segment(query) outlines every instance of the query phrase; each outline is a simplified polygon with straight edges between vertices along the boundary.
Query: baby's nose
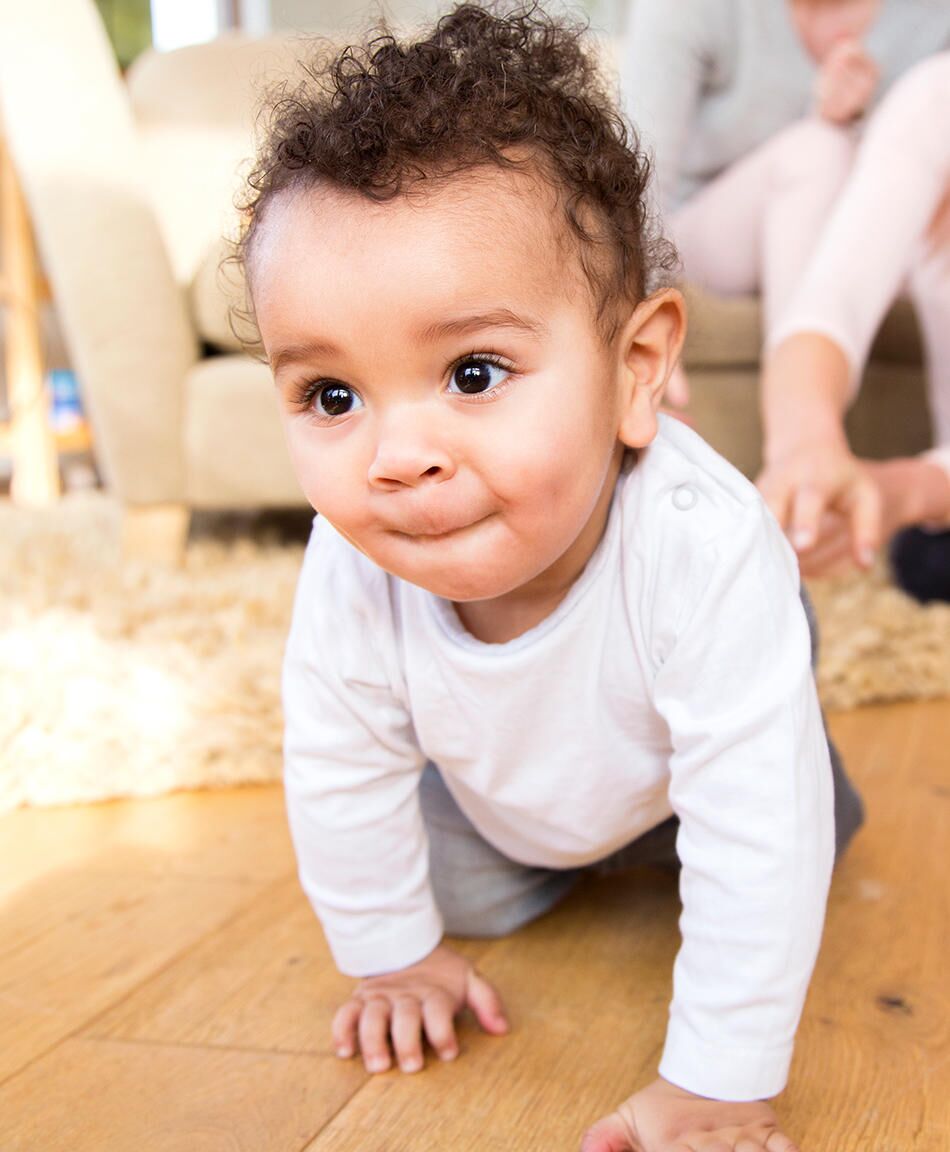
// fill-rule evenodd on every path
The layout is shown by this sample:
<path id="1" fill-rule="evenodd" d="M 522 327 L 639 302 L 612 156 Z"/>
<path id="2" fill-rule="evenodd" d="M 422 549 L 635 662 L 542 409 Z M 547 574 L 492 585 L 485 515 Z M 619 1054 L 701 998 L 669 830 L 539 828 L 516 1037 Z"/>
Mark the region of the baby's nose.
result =
<path id="1" fill-rule="evenodd" d="M 370 485 L 383 489 L 417 486 L 446 480 L 456 471 L 453 461 L 447 449 L 417 426 L 405 421 L 387 431 L 386 436 L 380 439 L 368 475 Z"/>

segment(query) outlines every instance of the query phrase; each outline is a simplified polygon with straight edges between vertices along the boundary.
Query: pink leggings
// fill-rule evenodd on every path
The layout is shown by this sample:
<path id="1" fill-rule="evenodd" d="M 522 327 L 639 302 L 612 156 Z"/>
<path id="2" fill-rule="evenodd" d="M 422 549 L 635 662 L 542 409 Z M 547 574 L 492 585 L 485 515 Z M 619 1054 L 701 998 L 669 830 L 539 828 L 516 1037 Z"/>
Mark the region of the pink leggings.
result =
<path id="1" fill-rule="evenodd" d="M 950 455 L 950 51 L 916 65 L 896 84 L 869 119 L 861 137 L 814 118 L 796 123 L 720 175 L 673 215 L 670 224 L 688 279 L 726 295 L 762 291 L 767 347 L 798 331 L 821 332 L 839 344 L 851 364 L 855 390 L 876 329 L 895 296 L 906 284 L 917 309 L 927 351 L 930 404 L 941 463 Z"/>

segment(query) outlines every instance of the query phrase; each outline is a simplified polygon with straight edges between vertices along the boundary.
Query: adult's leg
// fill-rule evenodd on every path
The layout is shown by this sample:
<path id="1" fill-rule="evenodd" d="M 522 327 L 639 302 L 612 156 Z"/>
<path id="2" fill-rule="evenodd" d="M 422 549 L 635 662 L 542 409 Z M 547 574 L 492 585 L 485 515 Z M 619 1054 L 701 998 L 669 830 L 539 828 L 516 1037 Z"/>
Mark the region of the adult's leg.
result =
<path id="1" fill-rule="evenodd" d="M 936 450 L 927 454 L 931 462 L 943 468 L 950 484 L 950 180 L 948 176 L 948 190 L 922 244 L 919 257 L 911 275 L 911 288 L 926 349 L 928 392 Z M 950 601 L 950 528 L 942 530 L 911 527 L 897 534 L 891 544 L 890 559 L 896 581 L 907 592 L 921 601 Z M 948 130 L 947 137 L 950 152 L 950 134 Z"/>
<path id="2" fill-rule="evenodd" d="M 795 297 L 773 336 L 777 339 L 803 330 L 826 334 L 844 351 L 850 366 L 852 392 L 856 389 L 870 345 L 884 313 L 906 280 L 914 300 L 926 349 L 928 392 L 936 449 L 927 456 L 950 475 L 950 132 L 945 111 L 950 105 L 950 52 L 933 56 L 909 71 L 887 96 L 869 123 L 849 181 Z M 922 600 L 950 600 L 950 533 L 911 527 L 895 536 L 889 554 L 896 580 L 909 593 Z"/>
<path id="3" fill-rule="evenodd" d="M 855 388 L 872 339 L 881 320 L 913 266 L 944 199 L 950 176 L 950 132 L 945 115 L 950 97 L 950 53 L 941 53 L 912 68 L 893 88 L 869 122 L 851 174 L 787 309 L 771 332 L 770 343 L 775 344 L 791 334 L 808 331 L 827 335 L 842 349 L 850 363 Z"/>
<path id="4" fill-rule="evenodd" d="M 430 763 L 424 771 L 420 785 L 420 802 L 429 840 L 430 875 L 435 897 L 448 934 L 469 937 L 494 937 L 506 935 L 548 911 L 564 898 L 578 880 L 578 872 L 571 870 L 560 871 L 526 866 L 507 858 L 482 837 L 459 808 L 435 766 Z"/>
<path id="5" fill-rule="evenodd" d="M 686 278 L 712 291 L 729 296 L 762 292 L 767 333 L 784 309 L 803 272 L 816 239 L 848 177 L 854 153 L 853 133 L 813 117 L 793 124 L 719 175 L 670 217 L 670 231 L 680 253 Z"/>
<path id="6" fill-rule="evenodd" d="M 950 274 L 947 261 L 950 218 L 946 197 L 950 181 L 950 135 L 945 112 L 950 103 L 950 53 L 943 52 L 912 68 L 893 88 L 870 119 L 849 180 L 788 309 L 771 332 L 770 345 L 780 349 L 770 358 L 766 381 L 767 426 L 788 430 L 789 422 L 768 413 L 769 404 L 780 404 L 782 395 L 792 395 L 801 363 L 820 354 L 825 365 L 817 379 L 829 404 L 836 408 L 856 392 L 871 341 L 887 308 L 910 275 L 928 351 L 930 397 L 939 447 L 925 459 L 895 463 L 886 473 L 893 488 L 880 494 L 896 508 L 925 505 L 922 522 L 943 525 L 948 509 L 942 471 L 950 481 Z M 914 573 L 938 571 L 946 564 L 947 543 L 911 528 L 906 540 L 896 539 L 892 555 L 898 581 L 915 595 L 922 595 Z M 950 576 L 939 593 L 926 578 L 927 595 L 950 598 Z M 825 342 L 807 343 L 814 336 L 825 336 Z"/>
<path id="7" fill-rule="evenodd" d="M 925 344 L 928 391 L 935 446 L 950 472 L 950 117 L 947 118 L 945 154 L 946 177 L 944 198 L 917 251 L 910 278 L 910 288 Z M 950 101 L 950 54 L 947 54 L 947 97 Z"/>

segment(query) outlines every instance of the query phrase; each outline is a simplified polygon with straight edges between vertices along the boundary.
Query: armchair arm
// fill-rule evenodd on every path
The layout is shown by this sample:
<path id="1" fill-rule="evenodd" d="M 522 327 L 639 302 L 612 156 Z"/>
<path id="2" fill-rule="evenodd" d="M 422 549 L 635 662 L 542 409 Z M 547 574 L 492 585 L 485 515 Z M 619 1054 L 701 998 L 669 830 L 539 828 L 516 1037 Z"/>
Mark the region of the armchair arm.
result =
<path id="1" fill-rule="evenodd" d="M 177 284 L 143 180 L 134 123 L 112 53 L 92 0 L 0 0 L 0 110 L 5 134 L 22 183 L 43 258 L 94 429 L 98 459 L 111 489 L 126 504 L 182 501 L 185 489 L 183 429 L 184 377 L 200 355 L 182 288 Z"/>

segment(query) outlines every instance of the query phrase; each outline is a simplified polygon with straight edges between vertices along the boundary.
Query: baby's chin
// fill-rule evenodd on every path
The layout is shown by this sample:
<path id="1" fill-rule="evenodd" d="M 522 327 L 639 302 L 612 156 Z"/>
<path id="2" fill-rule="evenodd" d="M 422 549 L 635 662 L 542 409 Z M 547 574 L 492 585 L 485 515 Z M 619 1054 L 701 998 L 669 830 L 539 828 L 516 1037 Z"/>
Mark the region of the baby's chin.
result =
<path id="1" fill-rule="evenodd" d="M 463 549 L 424 545 L 419 549 L 413 546 L 409 555 L 400 547 L 398 555 L 375 555 L 370 558 L 391 575 L 441 598 L 459 603 L 490 600 L 509 594 L 531 580 L 537 571 L 522 571 L 511 554 L 504 558 L 485 555 L 488 550 L 476 548 Z"/>
<path id="2" fill-rule="evenodd" d="M 391 574 L 440 598 L 459 603 L 482 601 L 495 599 L 514 591 L 527 581 L 519 576 L 482 569 L 478 570 L 468 569 L 460 571 L 426 570 L 415 567 L 411 569 L 389 570 Z"/>

